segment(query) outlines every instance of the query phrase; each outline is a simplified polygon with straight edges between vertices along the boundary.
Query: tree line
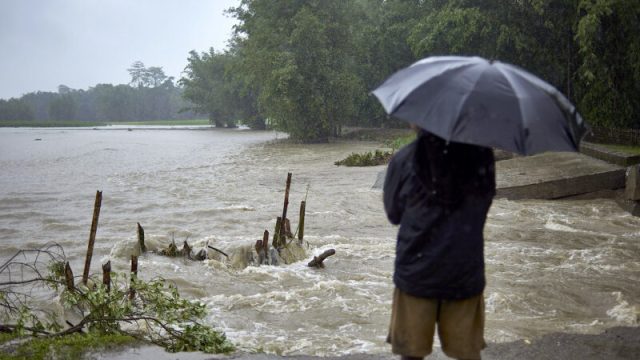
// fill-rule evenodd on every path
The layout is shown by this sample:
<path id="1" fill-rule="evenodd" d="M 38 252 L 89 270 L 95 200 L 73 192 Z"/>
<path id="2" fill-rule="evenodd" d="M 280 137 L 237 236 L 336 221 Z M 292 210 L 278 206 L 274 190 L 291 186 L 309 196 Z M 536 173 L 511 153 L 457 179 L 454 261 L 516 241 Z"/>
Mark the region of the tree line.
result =
<path id="1" fill-rule="evenodd" d="M 190 109 L 194 106 L 182 97 L 183 89 L 174 82 L 174 78 L 166 76 L 161 67 L 146 67 L 141 61 L 135 61 L 128 70 L 132 81 L 128 84 L 99 84 L 86 90 L 76 90 L 64 85 L 60 85 L 57 92 L 45 92 L 39 91 L 26 94 L 17 99 L 0 100 L 0 120 L 44 123 L 42 122 L 110 122 L 158 120 L 185 119 L 194 119 L 197 115 Z"/>
<path id="2" fill-rule="evenodd" d="M 477 55 L 518 65 L 547 80 L 567 95 L 591 124 L 612 127 L 640 127 L 640 22 L 640 2 L 632 0 L 350 0 L 242 0 L 239 6 L 227 11 L 239 21 L 228 47 L 225 51 L 191 52 L 185 74 L 178 82 L 184 87 L 183 96 L 194 104 L 194 110 L 209 116 L 210 120 L 220 126 L 242 122 L 256 128 L 272 127 L 288 132 L 292 138 L 304 141 L 322 141 L 341 132 L 341 126 L 393 126 L 395 121 L 388 118 L 369 92 L 395 71 L 421 58 L 433 55 Z"/>
<path id="3" fill-rule="evenodd" d="M 87 90 L 74 90 L 61 85 L 58 92 L 34 92 L 17 99 L 0 100 L 0 119 L 118 121 L 192 118 L 201 113 L 217 126 L 234 126 L 239 123 L 258 129 L 269 127 L 288 132 L 293 139 L 305 141 L 324 141 L 340 133 L 343 126 L 396 126 L 399 122 L 386 116 L 381 107 L 369 93 L 393 72 L 421 58 L 434 55 L 477 55 L 518 65 L 548 81 L 567 95 L 590 124 L 607 127 L 640 128 L 640 20 L 640 1 L 630 0 L 241 0 L 238 6 L 227 11 L 239 21 L 226 50 L 190 51 L 183 77 L 176 82 L 157 67 L 146 67 L 138 61 L 129 70 L 131 81 L 128 85 L 101 84 Z"/>

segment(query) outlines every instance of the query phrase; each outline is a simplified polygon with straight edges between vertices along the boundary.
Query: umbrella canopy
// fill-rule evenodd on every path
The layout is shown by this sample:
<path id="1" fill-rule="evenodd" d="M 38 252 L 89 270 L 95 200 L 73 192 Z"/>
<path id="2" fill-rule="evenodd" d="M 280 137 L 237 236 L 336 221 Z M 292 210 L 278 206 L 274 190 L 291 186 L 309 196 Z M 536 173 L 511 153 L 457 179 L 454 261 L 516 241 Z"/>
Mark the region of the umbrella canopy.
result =
<path id="1" fill-rule="evenodd" d="M 569 100 L 551 85 L 518 67 L 496 61 L 491 61 L 478 57 L 438 56 L 423 59 L 395 73 L 380 86 L 372 92 L 382 104 L 388 114 L 412 123 L 447 140 L 489 147 L 495 147 L 525 155 L 551 151 L 577 151 L 579 142 L 586 131 L 585 123 Z"/>

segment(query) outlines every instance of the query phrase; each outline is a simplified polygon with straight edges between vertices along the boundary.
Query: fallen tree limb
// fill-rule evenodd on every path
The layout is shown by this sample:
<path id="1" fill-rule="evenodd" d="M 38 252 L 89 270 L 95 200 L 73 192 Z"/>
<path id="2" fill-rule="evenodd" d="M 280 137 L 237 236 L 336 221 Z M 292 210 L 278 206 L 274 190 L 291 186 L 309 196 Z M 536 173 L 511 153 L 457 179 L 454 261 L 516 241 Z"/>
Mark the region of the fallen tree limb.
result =
<path id="1" fill-rule="evenodd" d="M 312 260 L 308 263 L 308 267 L 320 267 L 320 268 L 324 267 L 323 261 L 328 257 L 334 255 L 335 253 L 335 249 L 329 249 L 324 252 L 320 255 L 316 257 L 315 255 L 313 260 Z"/>
<path id="2" fill-rule="evenodd" d="M 207 247 L 213 250 L 218 252 L 228 258 L 230 258 L 228 257 L 230 256 L 221 250 L 216 248 L 209 245 L 207 245 Z"/>

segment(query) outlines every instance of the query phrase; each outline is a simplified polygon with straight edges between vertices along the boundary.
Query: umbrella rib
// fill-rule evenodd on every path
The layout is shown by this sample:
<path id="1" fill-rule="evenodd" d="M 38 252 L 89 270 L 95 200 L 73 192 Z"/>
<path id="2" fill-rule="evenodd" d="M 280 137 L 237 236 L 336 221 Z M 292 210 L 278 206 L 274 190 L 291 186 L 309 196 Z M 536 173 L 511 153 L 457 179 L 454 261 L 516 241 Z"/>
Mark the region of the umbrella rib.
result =
<path id="1" fill-rule="evenodd" d="M 494 64 L 493 66 L 503 75 L 506 80 L 508 85 L 516 96 L 517 100 L 518 98 L 517 104 L 521 119 L 525 119 L 523 110 L 521 105 L 520 100 L 515 89 L 513 81 L 509 72 L 503 70 L 502 66 L 497 66 Z M 529 155 L 526 148 L 526 144 L 521 144 L 522 148 L 523 149 L 519 149 L 523 155 Z M 525 139 L 524 128 L 523 123 L 518 123 L 521 127 L 520 131 L 523 139 Z"/>
<path id="2" fill-rule="evenodd" d="M 456 110 L 456 114 L 460 114 L 461 109 L 463 109 L 471 95 L 473 91 L 472 91 L 476 86 L 482 76 L 484 72 L 483 70 L 472 83 L 474 84 L 470 87 L 471 91 L 468 91 L 464 94 L 463 99 Z M 453 132 L 456 126 L 455 126 L 458 122 L 456 121 L 454 123 L 453 121 L 448 135 L 449 139 L 450 139 L 454 136 Z"/>

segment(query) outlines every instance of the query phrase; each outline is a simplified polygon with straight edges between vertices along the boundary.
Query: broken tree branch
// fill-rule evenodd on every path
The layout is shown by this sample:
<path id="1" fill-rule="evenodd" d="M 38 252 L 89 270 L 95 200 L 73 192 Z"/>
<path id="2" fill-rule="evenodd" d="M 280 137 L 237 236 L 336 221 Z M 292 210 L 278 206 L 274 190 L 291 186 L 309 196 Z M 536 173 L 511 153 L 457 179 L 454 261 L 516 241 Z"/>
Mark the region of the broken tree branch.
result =
<path id="1" fill-rule="evenodd" d="M 312 260 L 308 263 L 308 267 L 320 267 L 320 268 L 324 267 L 323 261 L 328 257 L 334 255 L 335 253 L 335 249 L 330 249 L 325 251 L 320 255 L 316 257 L 315 255 L 313 260 Z"/>
<path id="2" fill-rule="evenodd" d="M 229 258 L 229 255 L 227 254 L 223 251 L 212 246 L 208 245 L 207 246 L 207 247 L 223 255 L 227 258 Z"/>

